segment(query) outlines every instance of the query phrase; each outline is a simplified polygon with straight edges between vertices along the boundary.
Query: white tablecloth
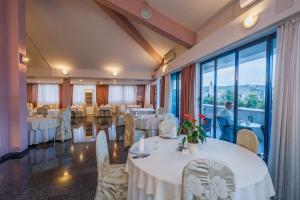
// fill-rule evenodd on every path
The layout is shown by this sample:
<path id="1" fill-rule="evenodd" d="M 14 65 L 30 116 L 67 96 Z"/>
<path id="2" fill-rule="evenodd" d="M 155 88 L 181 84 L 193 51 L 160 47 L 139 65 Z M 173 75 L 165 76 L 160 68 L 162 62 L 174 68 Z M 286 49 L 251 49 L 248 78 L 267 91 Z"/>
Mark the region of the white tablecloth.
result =
<path id="1" fill-rule="evenodd" d="M 145 139 L 145 151 L 151 154 L 149 157 L 141 159 L 132 159 L 130 154 L 128 157 L 126 169 L 129 174 L 128 193 L 127 199 L 134 200 L 152 199 L 159 200 L 181 200 L 182 175 L 183 169 L 190 161 L 201 158 L 212 159 L 221 161 L 231 168 L 235 175 L 236 183 L 236 192 L 234 200 L 266 200 L 275 195 L 274 189 L 267 167 L 262 159 L 255 154 L 240 146 L 219 140 L 208 138 L 206 144 L 199 144 L 199 154 L 194 154 L 184 155 L 176 150 L 177 145 L 182 140 L 176 139 L 162 139 L 158 137 L 153 137 Z M 156 144 L 157 150 L 153 151 Z M 135 144 L 133 148 L 137 145 Z"/>
<path id="2" fill-rule="evenodd" d="M 156 111 L 152 108 L 133 108 L 131 109 L 130 110 L 130 114 L 131 112 L 134 116 L 139 115 L 145 115 L 154 114 L 155 112 Z"/>
<path id="3" fill-rule="evenodd" d="M 28 141 L 29 145 L 38 144 L 43 142 L 47 142 L 51 140 L 55 137 L 56 131 L 56 126 L 57 128 L 59 124 L 59 120 L 58 118 L 54 118 L 48 117 L 47 118 L 41 117 L 27 117 L 28 127 L 28 133 L 29 133 L 28 137 Z"/>
<path id="4" fill-rule="evenodd" d="M 157 117 L 154 115 L 145 115 L 147 116 L 139 117 L 134 119 L 135 124 L 135 128 L 140 129 L 147 130 L 157 130 L 162 120 L 163 122 L 163 116 L 159 116 Z"/>
<path id="5" fill-rule="evenodd" d="M 48 109 L 47 113 L 48 111 L 48 116 L 56 118 L 57 117 L 59 117 L 60 109 Z"/>

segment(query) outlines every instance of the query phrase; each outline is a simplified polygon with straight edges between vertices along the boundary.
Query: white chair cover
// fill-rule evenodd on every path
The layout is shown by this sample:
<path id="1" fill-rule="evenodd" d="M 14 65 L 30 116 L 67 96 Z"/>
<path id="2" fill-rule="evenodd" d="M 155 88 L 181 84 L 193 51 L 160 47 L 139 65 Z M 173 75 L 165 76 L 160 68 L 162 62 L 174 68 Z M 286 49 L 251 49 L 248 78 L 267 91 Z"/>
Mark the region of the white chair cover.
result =
<path id="1" fill-rule="evenodd" d="M 177 137 L 177 124 L 176 119 L 172 119 L 170 120 L 166 120 L 162 121 L 160 125 L 159 126 L 159 134 L 160 136 L 173 138 Z"/>
<path id="2" fill-rule="evenodd" d="M 59 122 L 59 125 L 57 129 L 56 139 L 62 141 L 64 141 L 72 138 L 71 123 L 71 110 L 69 109 L 65 109 L 67 110 L 62 110 L 60 115 L 61 115 Z"/>
<path id="3" fill-rule="evenodd" d="M 174 114 L 172 113 L 167 113 L 165 114 L 164 115 L 164 120 L 171 120 L 175 118 Z"/>
<path id="4" fill-rule="evenodd" d="M 162 107 L 160 107 L 159 109 L 158 107 L 157 114 L 160 115 L 164 115 L 166 112 L 166 108 Z"/>
<path id="5" fill-rule="evenodd" d="M 47 111 L 46 107 L 42 106 L 43 107 L 38 107 L 37 110 L 37 114 L 41 114 L 45 116 L 47 115 Z"/>
<path id="6" fill-rule="evenodd" d="M 199 159 L 191 162 L 184 168 L 183 175 L 183 200 L 231 200 L 234 198 L 235 186 L 235 181 L 234 174 L 231 169 L 222 163 L 217 161 L 204 159 Z"/>
<path id="7" fill-rule="evenodd" d="M 109 155 L 107 142 L 105 133 L 103 130 L 98 133 L 96 140 L 96 150 L 97 160 L 98 180 L 97 189 L 96 193 L 95 200 L 125 200 L 127 195 L 128 176 L 125 172 L 125 165 L 109 165 Z"/>
<path id="8" fill-rule="evenodd" d="M 130 113 L 126 113 L 125 116 L 125 134 L 124 143 L 125 147 L 131 146 L 132 145 L 140 139 L 138 138 L 145 137 L 145 131 L 137 129 L 135 129 L 134 119 L 132 114 Z"/>

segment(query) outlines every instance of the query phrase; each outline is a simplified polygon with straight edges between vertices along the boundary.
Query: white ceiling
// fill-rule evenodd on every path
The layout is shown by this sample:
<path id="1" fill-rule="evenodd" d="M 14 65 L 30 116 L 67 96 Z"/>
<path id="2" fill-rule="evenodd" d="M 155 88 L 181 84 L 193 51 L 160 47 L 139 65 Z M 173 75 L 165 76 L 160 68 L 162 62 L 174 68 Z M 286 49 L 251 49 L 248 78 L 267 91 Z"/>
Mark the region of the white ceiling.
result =
<path id="1" fill-rule="evenodd" d="M 163 13 L 167 16 L 183 25 L 193 31 L 197 31 L 203 24 L 232 1 L 238 1 L 236 0 L 146 0 L 147 3 L 152 7 Z"/>
<path id="2" fill-rule="evenodd" d="M 76 77 L 134 79 L 151 79 L 151 75 L 158 66 L 151 56 L 125 32 L 92 0 L 26 0 L 26 39 L 27 53 L 30 59 L 28 66 L 28 76 L 32 77 L 43 76 L 61 76 L 61 69 L 68 69 L 70 77 Z M 158 10 L 182 24 L 194 30 L 215 14 L 232 0 L 148 0 L 149 4 Z M 162 57 L 169 51 L 179 45 L 144 26 L 139 24 L 135 21 L 131 21 L 136 28 L 146 39 Z M 114 71 L 118 72 L 118 77 L 112 77 Z"/>
<path id="3" fill-rule="evenodd" d="M 33 0 L 26 0 L 26 32 L 27 36 L 26 41 L 28 54 L 30 58 L 29 68 L 45 67 L 49 67 L 45 60 L 47 61 L 52 68 L 58 68 L 94 70 L 115 70 L 121 73 L 128 71 L 147 71 L 152 74 L 157 65 L 151 56 L 143 49 L 129 36 L 95 4 L 94 0 L 53 0 L 49 1 Z M 136 25 L 137 27 L 153 45 L 162 56 L 176 44 L 163 37 L 140 25 Z"/>

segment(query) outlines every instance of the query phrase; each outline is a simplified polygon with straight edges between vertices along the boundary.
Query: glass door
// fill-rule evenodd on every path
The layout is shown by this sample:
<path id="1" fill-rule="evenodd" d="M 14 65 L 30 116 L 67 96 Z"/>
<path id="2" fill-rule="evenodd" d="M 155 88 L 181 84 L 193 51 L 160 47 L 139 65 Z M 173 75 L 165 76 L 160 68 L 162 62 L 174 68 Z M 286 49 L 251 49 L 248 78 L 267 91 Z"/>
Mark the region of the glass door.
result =
<path id="1" fill-rule="evenodd" d="M 268 152 L 270 133 L 272 109 L 272 93 L 274 82 L 275 55 L 276 42 L 275 33 L 220 55 L 201 63 L 200 87 L 201 97 L 201 113 L 207 116 L 208 125 L 205 127 L 209 136 L 235 143 L 237 134 L 240 129 L 248 129 L 254 132 L 258 138 L 259 144 L 258 154 L 267 160 L 266 156 Z"/>
<path id="2" fill-rule="evenodd" d="M 181 73 L 179 72 L 176 73 L 171 75 L 171 84 L 172 104 L 172 112 L 176 117 L 180 118 L 180 104 L 181 86 Z"/>
<path id="3" fill-rule="evenodd" d="M 216 138 L 217 138 L 231 142 L 234 142 L 236 139 L 234 128 L 234 100 L 235 94 L 234 96 L 235 90 L 235 53 L 231 53 L 231 54 L 221 57 L 217 59 L 217 78 L 216 91 L 217 89 L 216 96 L 216 119 L 217 123 L 216 130 Z"/>
<path id="4" fill-rule="evenodd" d="M 201 67 L 202 82 L 201 83 L 202 87 L 201 96 L 201 113 L 205 115 L 207 119 L 206 118 L 207 123 L 204 127 L 209 137 L 215 137 L 215 127 L 214 129 L 215 123 L 215 106 L 214 108 L 215 100 L 215 61 L 214 61 L 203 64 Z"/>
<path id="5" fill-rule="evenodd" d="M 265 116 L 265 105 L 266 83 L 266 66 L 267 62 L 266 57 L 266 42 L 264 42 L 244 49 L 239 52 L 238 85 L 238 111 L 237 130 L 244 129 L 248 129 L 254 132 L 258 138 L 259 144 L 259 154 L 262 155 L 264 154 L 264 138 Z"/>

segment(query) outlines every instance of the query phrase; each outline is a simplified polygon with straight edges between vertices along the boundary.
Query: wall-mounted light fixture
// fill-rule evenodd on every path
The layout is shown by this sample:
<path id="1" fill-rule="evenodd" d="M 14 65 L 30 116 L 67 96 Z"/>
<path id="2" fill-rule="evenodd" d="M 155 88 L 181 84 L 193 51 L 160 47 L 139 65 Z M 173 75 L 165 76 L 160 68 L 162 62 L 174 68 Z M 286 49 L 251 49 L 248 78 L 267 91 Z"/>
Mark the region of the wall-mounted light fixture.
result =
<path id="1" fill-rule="evenodd" d="M 24 54 L 20 53 L 19 56 L 19 60 L 20 64 L 22 64 L 26 65 L 29 61 L 30 60 L 29 57 L 28 57 Z"/>
<path id="2" fill-rule="evenodd" d="M 253 14 L 249 16 L 244 20 L 243 24 L 244 28 L 249 29 L 253 27 L 257 24 L 259 18 L 259 14 Z"/>

